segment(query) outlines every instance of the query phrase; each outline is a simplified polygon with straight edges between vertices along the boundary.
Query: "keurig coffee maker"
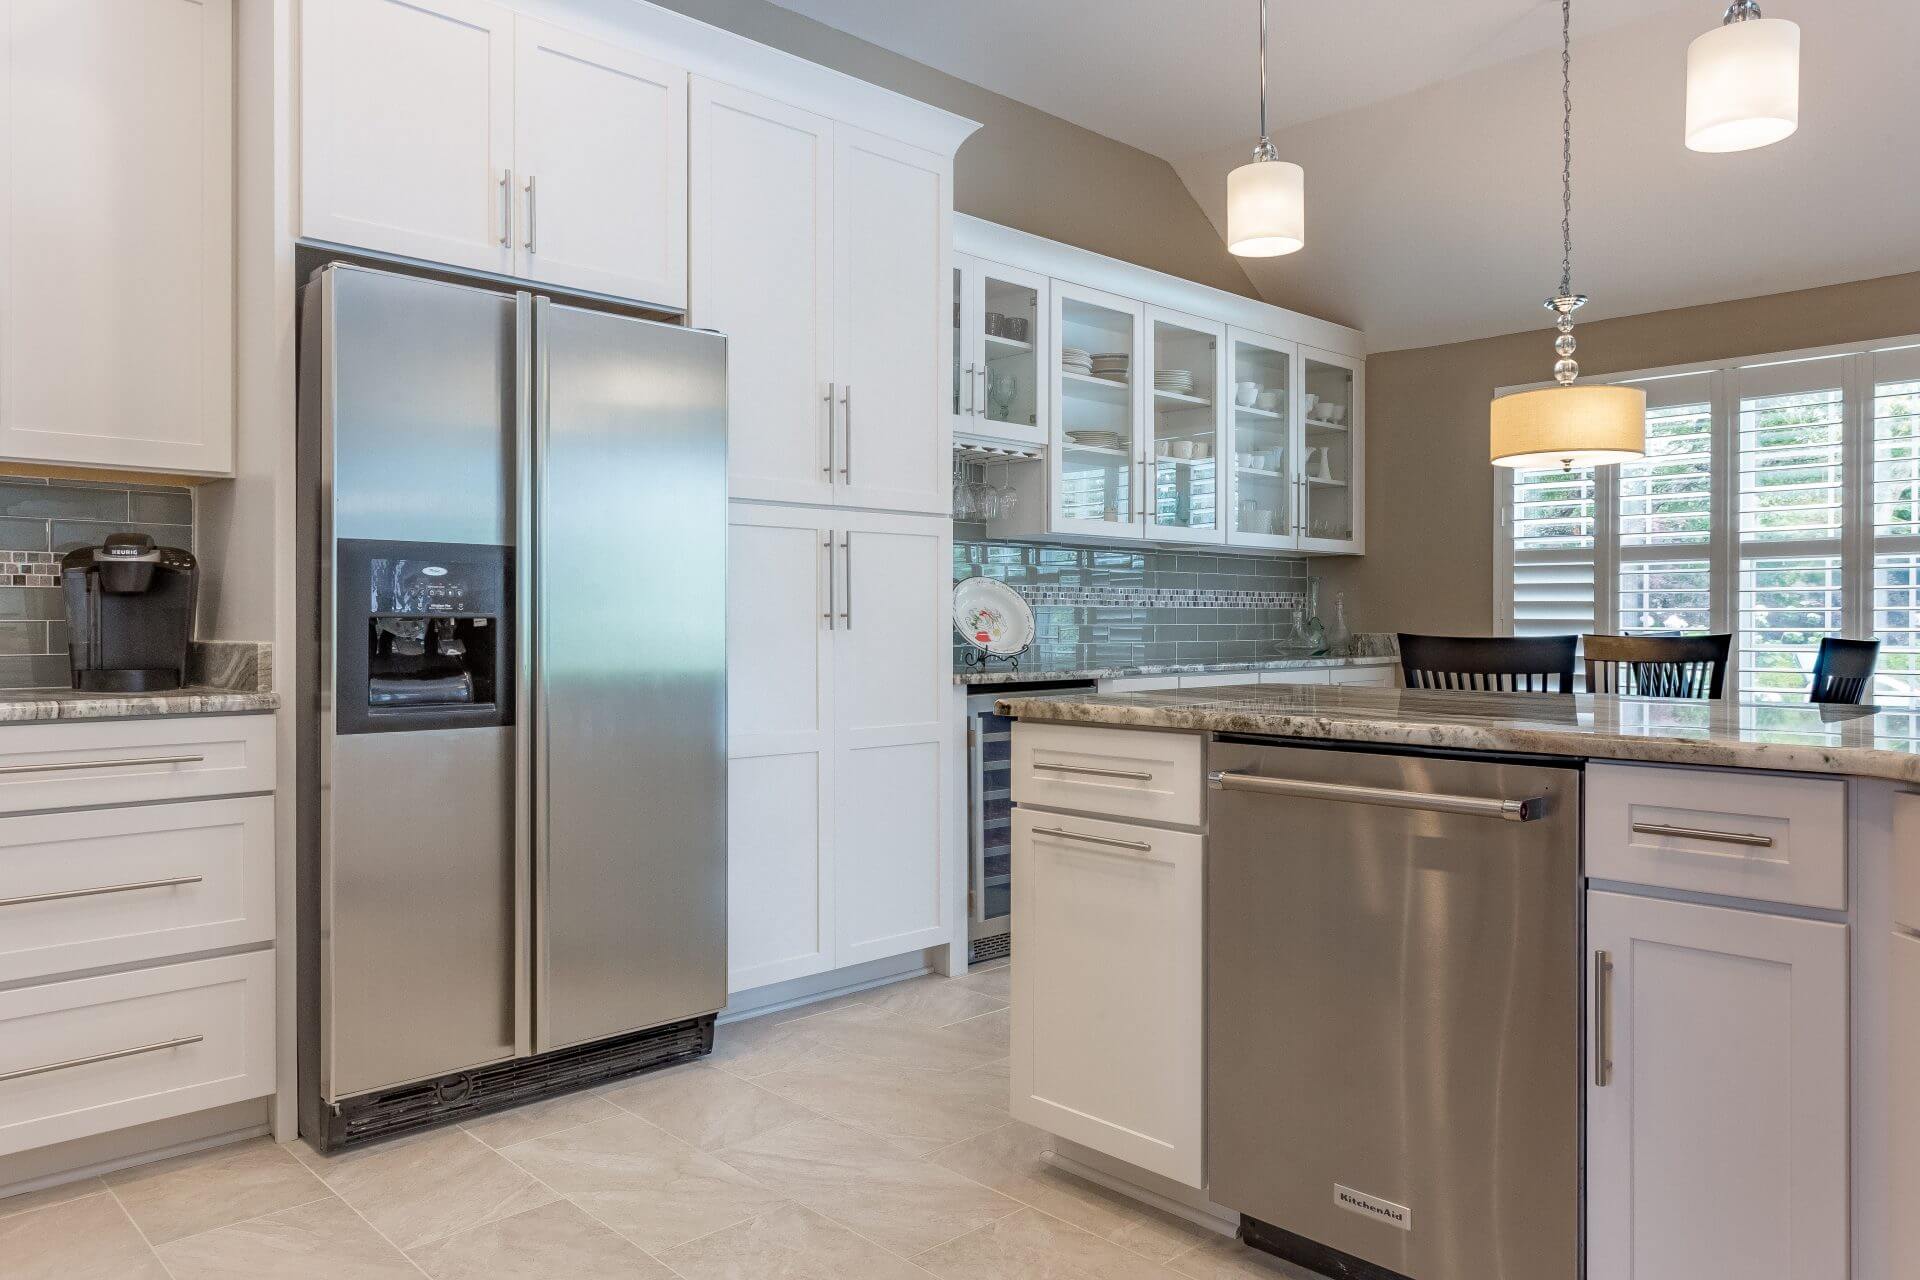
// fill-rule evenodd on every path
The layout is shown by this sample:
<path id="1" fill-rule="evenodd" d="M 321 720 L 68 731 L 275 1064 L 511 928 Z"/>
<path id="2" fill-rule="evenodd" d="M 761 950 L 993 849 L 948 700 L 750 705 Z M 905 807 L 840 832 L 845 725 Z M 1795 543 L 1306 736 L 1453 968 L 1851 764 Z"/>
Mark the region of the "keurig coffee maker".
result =
<path id="1" fill-rule="evenodd" d="M 185 683 L 187 656 L 192 633 L 197 591 L 197 564 L 188 550 L 158 546 L 145 534 L 117 533 L 108 535 L 103 545 L 76 549 L 61 558 L 62 583 L 69 626 L 72 688 L 104 692 L 139 692 L 177 689 Z"/>

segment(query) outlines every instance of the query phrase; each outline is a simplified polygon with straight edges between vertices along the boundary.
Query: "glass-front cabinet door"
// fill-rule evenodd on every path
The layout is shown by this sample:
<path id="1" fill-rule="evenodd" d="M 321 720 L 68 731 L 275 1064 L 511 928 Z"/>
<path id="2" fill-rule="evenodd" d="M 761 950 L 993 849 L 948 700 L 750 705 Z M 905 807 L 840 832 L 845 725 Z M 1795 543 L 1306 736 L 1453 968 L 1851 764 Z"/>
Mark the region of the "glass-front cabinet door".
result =
<path id="1" fill-rule="evenodd" d="M 1302 346 L 1300 353 L 1301 384 L 1299 400 L 1298 469 L 1302 507 L 1299 519 L 1299 545 L 1302 550 L 1332 552 L 1359 551 L 1363 516 L 1360 478 L 1357 469 L 1364 457 L 1360 361 Z"/>
<path id="2" fill-rule="evenodd" d="M 1225 538 L 1222 407 L 1219 391 L 1224 382 L 1225 326 L 1196 317 L 1152 306 L 1147 307 L 1144 328 L 1148 345 L 1140 376 L 1147 411 L 1142 419 L 1150 428 L 1146 473 L 1149 479 L 1146 537 L 1158 541 L 1222 542 Z"/>
<path id="3" fill-rule="evenodd" d="M 1230 461 L 1227 506 L 1229 544 L 1287 550 L 1296 547 L 1299 510 L 1295 425 L 1296 348 L 1293 344 L 1244 330 L 1229 329 L 1226 395 L 1230 397 Z"/>
<path id="4" fill-rule="evenodd" d="M 1057 425 L 1050 448 L 1054 532 L 1124 537 L 1141 535 L 1147 508 L 1141 481 L 1146 471 L 1148 429 L 1142 425 L 1140 388 L 1144 306 L 1136 301 L 1056 280 L 1051 286 L 1054 345 L 1050 361 L 1051 401 Z"/>
<path id="5" fill-rule="evenodd" d="M 951 406 L 955 433 L 1039 446 L 1047 443 L 1048 385 L 1041 355 L 1048 349 L 1047 277 L 978 259 L 958 255 L 955 268 L 954 345 Z"/>

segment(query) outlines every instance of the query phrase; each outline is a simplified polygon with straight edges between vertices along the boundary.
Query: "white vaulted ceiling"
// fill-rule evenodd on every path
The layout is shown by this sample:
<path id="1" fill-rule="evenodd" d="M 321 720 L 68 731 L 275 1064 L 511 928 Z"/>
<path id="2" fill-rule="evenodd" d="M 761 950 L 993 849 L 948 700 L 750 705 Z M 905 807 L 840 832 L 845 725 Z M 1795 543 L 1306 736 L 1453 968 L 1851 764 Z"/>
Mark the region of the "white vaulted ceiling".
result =
<path id="1" fill-rule="evenodd" d="M 1453 0 L 1443 5 L 1381 0 L 1271 0 L 1270 117 L 1279 153 L 1308 169 L 1308 248 L 1286 258 L 1242 262 L 1257 289 L 1272 301 L 1362 327 L 1376 351 L 1464 339 L 1545 325 L 1538 303 L 1557 285 L 1559 243 L 1559 4 L 1553 0 Z M 1575 285 L 1595 297 L 1582 319 L 1630 314 L 1920 269 L 1920 122 L 1910 99 L 1914 49 L 1920 46 L 1920 5 L 1910 0 L 1769 0 L 1765 10 L 1803 27 L 1802 128 L 1781 145 L 1731 156 L 1693 154 L 1682 143 L 1686 43 L 1719 20 L 1722 0 L 1575 0 Z M 776 0 L 786 8 L 1169 160 L 1217 227 L 1223 222 L 1225 172 L 1245 159 L 1254 137 L 1256 0 Z"/>

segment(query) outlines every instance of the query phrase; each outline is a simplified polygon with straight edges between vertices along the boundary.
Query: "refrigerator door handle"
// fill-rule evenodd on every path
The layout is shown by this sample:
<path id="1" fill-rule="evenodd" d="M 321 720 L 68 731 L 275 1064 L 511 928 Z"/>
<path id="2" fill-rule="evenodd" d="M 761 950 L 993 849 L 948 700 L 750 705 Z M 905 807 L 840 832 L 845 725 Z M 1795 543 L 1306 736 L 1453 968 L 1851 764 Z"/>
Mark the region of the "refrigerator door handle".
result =
<path id="1" fill-rule="evenodd" d="M 544 657 L 547 642 L 546 615 L 541 609 L 532 621 L 531 722 L 527 735 L 533 758 L 531 781 L 532 966 L 533 1030 L 535 1045 L 551 1044 L 551 975 L 548 910 L 551 884 L 550 787 L 547 733 L 547 676 Z M 532 470 L 530 524 L 537 530 L 541 515 L 548 507 L 545 468 L 551 422 L 550 356 L 547 333 L 551 303 L 546 297 L 533 298 L 532 403 L 528 432 Z M 543 545 L 535 545 L 532 560 L 534 600 L 544 576 Z"/>
<path id="2" fill-rule="evenodd" d="M 533 1051 L 533 831 L 533 683 L 536 677 L 534 634 L 534 532 L 537 522 L 534 508 L 533 371 L 533 298 L 523 291 L 515 296 L 515 417 L 514 598 L 515 694 L 513 833 L 513 911 L 514 945 L 513 1037 L 516 1056 L 529 1056 Z"/>

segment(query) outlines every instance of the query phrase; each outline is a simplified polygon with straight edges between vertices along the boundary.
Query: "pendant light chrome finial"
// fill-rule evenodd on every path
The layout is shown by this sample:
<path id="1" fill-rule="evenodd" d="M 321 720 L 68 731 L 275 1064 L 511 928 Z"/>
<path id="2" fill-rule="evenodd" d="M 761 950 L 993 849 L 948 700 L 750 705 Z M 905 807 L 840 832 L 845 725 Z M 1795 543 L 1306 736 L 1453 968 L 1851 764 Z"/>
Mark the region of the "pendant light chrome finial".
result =
<path id="1" fill-rule="evenodd" d="M 1689 45 L 1685 135 L 1688 148 L 1704 152 L 1732 152 L 1762 147 L 1784 139 L 1797 130 L 1799 103 L 1799 28 L 1792 21 L 1765 18 L 1756 0 L 1731 0 L 1719 26 L 1698 37 Z"/>
<path id="2" fill-rule="evenodd" d="M 1228 176 L 1228 239 L 1230 251 L 1238 256 L 1261 257 L 1279 256 L 1299 250 L 1304 244 L 1304 172 L 1299 165 L 1280 160 L 1268 134 L 1266 92 L 1267 0 L 1259 0 L 1259 138 L 1248 164 L 1233 169 Z"/>
<path id="3" fill-rule="evenodd" d="M 1493 464 L 1517 468 L 1595 466 L 1629 461 L 1644 455 L 1645 392 L 1640 388 L 1577 383 L 1573 313 L 1589 300 L 1572 289 L 1572 243 L 1572 128 L 1570 26 L 1571 0 L 1562 0 L 1562 261 L 1558 292 L 1544 304 L 1556 317 L 1554 376 L 1557 386 L 1498 397 L 1491 405 L 1490 454 Z"/>

